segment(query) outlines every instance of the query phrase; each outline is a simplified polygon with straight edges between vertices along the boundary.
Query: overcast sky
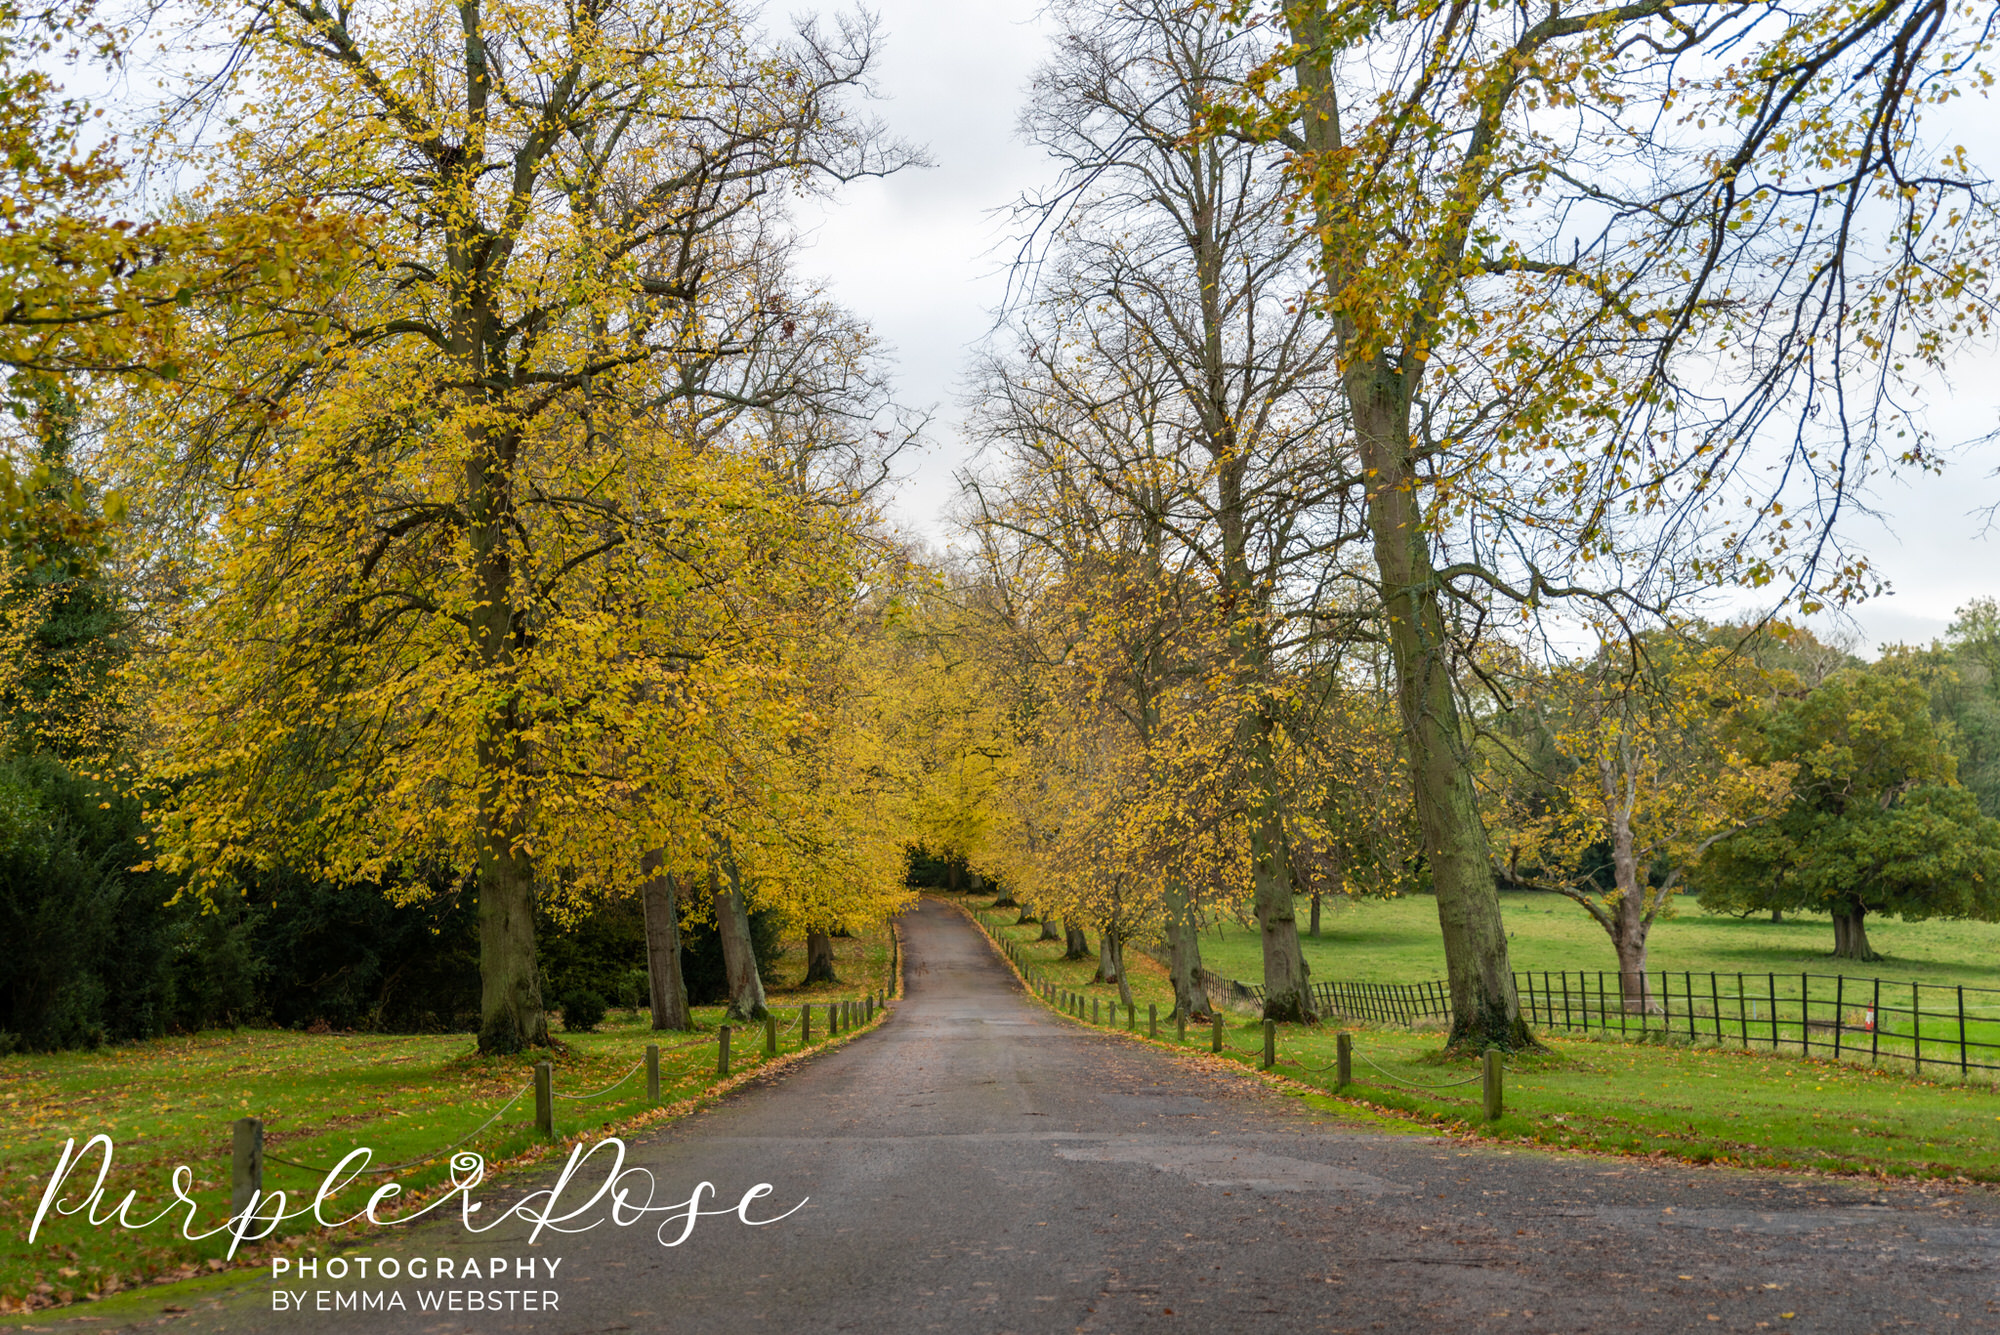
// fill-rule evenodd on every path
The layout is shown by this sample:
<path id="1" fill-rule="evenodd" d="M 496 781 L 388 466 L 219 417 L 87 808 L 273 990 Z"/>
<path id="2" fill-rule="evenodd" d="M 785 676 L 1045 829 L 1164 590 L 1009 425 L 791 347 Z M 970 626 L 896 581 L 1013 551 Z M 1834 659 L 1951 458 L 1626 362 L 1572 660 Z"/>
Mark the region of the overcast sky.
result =
<path id="1" fill-rule="evenodd" d="M 931 450 L 914 464 L 893 508 L 901 526 L 937 541 L 946 536 L 938 518 L 954 494 L 953 472 L 967 460 L 956 403 L 972 346 L 985 335 L 1005 287 L 1000 211 L 1022 192 L 1049 181 L 1053 169 L 1013 133 L 1029 77 L 1045 51 L 1049 29 L 1035 0 L 882 0 L 874 6 L 887 38 L 880 66 L 885 101 L 876 108 L 896 135 L 926 145 L 937 166 L 847 188 L 829 208 L 802 212 L 812 243 L 802 267 L 828 282 L 839 301 L 868 321 L 896 352 L 900 398 L 913 405 L 938 407 Z M 1991 475 L 2000 458 L 1992 452 L 1959 458 L 1944 476 L 1884 481 L 1867 500 L 1881 517 L 1855 515 L 1848 533 L 1895 586 L 1893 594 L 1858 607 L 1851 630 L 1857 650 L 1870 655 L 1881 641 L 1924 641 L 1943 634 L 1954 608 L 1975 596 L 2000 593 L 1993 565 L 2000 539 L 1985 533 L 1981 508 L 2000 501 L 2000 483 Z M 1945 438 L 1968 438 L 2000 423 L 2000 360 L 1987 349 L 1966 363 L 1936 419 Z"/>

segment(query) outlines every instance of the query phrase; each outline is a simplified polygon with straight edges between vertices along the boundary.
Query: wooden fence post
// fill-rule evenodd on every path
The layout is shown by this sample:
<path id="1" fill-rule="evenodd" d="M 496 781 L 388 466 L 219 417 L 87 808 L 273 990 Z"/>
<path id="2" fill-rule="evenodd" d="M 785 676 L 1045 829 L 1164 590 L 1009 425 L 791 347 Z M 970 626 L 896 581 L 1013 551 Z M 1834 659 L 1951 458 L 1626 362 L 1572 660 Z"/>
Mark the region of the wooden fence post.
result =
<path id="1" fill-rule="evenodd" d="M 658 1044 L 649 1044 L 646 1049 L 647 1092 L 649 1102 L 657 1107 L 661 1102 L 660 1051 Z"/>
<path id="2" fill-rule="evenodd" d="M 1223 1029 L 1224 1023 L 1221 1005 L 1214 1005 L 1211 1015 L 1212 1023 L 1212 1052 L 1219 1055 L 1223 1050 Z"/>
<path id="3" fill-rule="evenodd" d="M 1093 998 L 1091 1004 L 1091 1024 L 1096 1025 L 1101 1024 L 1101 1003 L 1099 998 Z"/>
<path id="4" fill-rule="evenodd" d="M 1187 1018 L 1184 1008 L 1177 1005 L 1175 1009 L 1176 1027 L 1176 1043 L 1185 1045 L 1186 1039 Z"/>
<path id="5" fill-rule="evenodd" d="M 1352 1036 L 1348 1033 L 1343 1032 L 1337 1035 L 1336 1044 L 1336 1090 L 1341 1089 L 1352 1082 Z"/>
<path id="6" fill-rule="evenodd" d="M 1483 1079 L 1484 1113 L 1488 1121 L 1499 1120 L 1503 1111 L 1503 1069 L 1501 1063 L 1501 1051 L 1496 1047 L 1488 1047 L 1483 1054 Z"/>
<path id="7" fill-rule="evenodd" d="M 1267 1019 L 1263 1023 L 1263 1034 L 1264 1040 L 1262 1058 L 1262 1068 L 1266 1070 L 1272 1069 L 1275 1064 L 1275 1021 Z"/>
<path id="8" fill-rule="evenodd" d="M 232 1142 L 232 1187 L 231 1208 L 232 1216 L 238 1216 L 251 1207 L 262 1192 L 263 1149 L 263 1124 L 259 1118 L 245 1117 L 234 1121 Z"/>
<path id="9" fill-rule="evenodd" d="M 1149 1003 L 1149 1014 L 1148 1037 L 1152 1039 L 1158 1039 L 1158 1027 L 1157 1004 Z"/>
<path id="10" fill-rule="evenodd" d="M 775 1012 L 767 1009 L 765 1020 L 765 1047 L 767 1056 L 776 1056 L 778 1049 L 778 1041 L 777 1024 Z"/>
<path id="11" fill-rule="evenodd" d="M 724 1024 L 719 1028 L 719 1037 L 717 1073 L 726 1077 L 730 1071 L 731 1026 Z"/>
<path id="12" fill-rule="evenodd" d="M 535 1119 L 537 1133 L 546 1138 L 554 1138 L 553 1115 L 552 1064 L 546 1061 L 534 1064 Z"/>
<path id="13" fill-rule="evenodd" d="M 806 1003 L 801 1006 L 801 1049 L 810 1047 L 812 1040 L 811 1003 Z"/>
<path id="14" fill-rule="evenodd" d="M 1136 1032 L 1136 1004 L 1128 1001 L 1125 1006 L 1127 1013 L 1127 1024 L 1128 1032 Z"/>

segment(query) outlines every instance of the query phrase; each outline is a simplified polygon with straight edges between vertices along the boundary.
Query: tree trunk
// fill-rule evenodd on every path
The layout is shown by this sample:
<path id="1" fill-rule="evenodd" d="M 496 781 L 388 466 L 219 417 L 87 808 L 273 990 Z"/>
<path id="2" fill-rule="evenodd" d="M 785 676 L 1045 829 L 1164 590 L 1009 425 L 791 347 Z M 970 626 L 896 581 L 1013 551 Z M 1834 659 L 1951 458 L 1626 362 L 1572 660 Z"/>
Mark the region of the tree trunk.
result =
<path id="1" fill-rule="evenodd" d="M 1310 899 L 1310 935 L 1314 938 L 1319 938 L 1321 930 L 1321 894 L 1315 890 Z"/>
<path id="2" fill-rule="evenodd" d="M 528 756 L 516 698 L 506 693 L 480 722 L 475 750 L 480 789 L 477 817 L 480 834 L 477 875 L 482 1005 L 479 1051 L 492 1056 L 550 1044 L 539 976 L 535 935 L 536 881 L 532 857 L 524 849 L 528 828 L 525 794 L 519 789 Z M 483 432 L 474 437 L 465 474 L 473 582 L 479 599 L 470 617 L 474 653 L 498 691 L 511 693 L 517 680 L 519 640 L 512 599 L 511 520 L 511 471 L 519 440 L 505 432 Z"/>
<path id="3" fill-rule="evenodd" d="M 1170 882 L 1165 890 L 1166 932 L 1169 949 L 1169 971 L 1175 999 L 1176 1012 L 1190 1020 L 1207 1019 L 1210 1015 L 1207 993 L 1203 986 L 1198 924 L 1195 920 L 1191 901 L 1184 887 L 1177 882 Z"/>
<path id="4" fill-rule="evenodd" d="M 1107 933 L 1111 940 L 1111 965 L 1115 972 L 1120 1004 L 1130 1006 L 1133 1000 L 1128 973 L 1124 966 L 1123 946 L 1125 941 L 1121 933 Z"/>
<path id="5" fill-rule="evenodd" d="M 1041 941 L 1064 940 L 1063 935 L 1058 930 L 1056 917 L 1046 915 L 1041 921 L 1041 931 L 1036 940 Z"/>
<path id="6" fill-rule="evenodd" d="M 1834 907 L 1833 919 L 1836 941 L 1834 957 L 1871 962 L 1879 957 L 1869 947 L 1865 927 L 1865 907 L 1856 902 Z"/>
<path id="7" fill-rule="evenodd" d="M 1418 483 L 1410 468 L 1406 414 L 1397 377 L 1379 367 L 1349 373 L 1350 394 L 1370 482 L 1368 508 L 1377 566 L 1387 603 L 1389 637 L 1423 848 L 1432 873 L 1453 1004 L 1452 1047 L 1517 1049 L 1534 1044 L 1520 1013 L 1484 828 L 1481 822 L 1451 676 L 1450 651 L 1422 517 L 1412 494 Z"/>
<path id="8" fill-rule="evenodd" d="M 1116 932 L 1108 926 L 1100 930 L 1099 947 L 1099 963 L 1093 983 L 1118 983 L 1122 979 L 1119 964 Z"/>
<path id="9" fill-rule="evenodd" d="M 535 933 L 535 883 L 531 858 L 511 848 L 512 841 L 505 832 L 487 837 L 481 850 L 478 905 L 482 996 L 482 1020 L 478 1044 L 482 1055 L 516 1053 L 530 1046 L 550 1046 L 540 986 Z"/>
<path id="10" fill-rule="evenodd" d="M 801 985 L 820 983 L 837 983 L 832 938 L 829 933 L 821 931 L 808 931 L 806 939 L 806 971 Z"/>
<path id="11" fill-rule="evenodd" d="M 1618 773 L 1605 756 L 1599 762 L 1601 786 L 1611 817 L 1613 875 L 1620 895 L 1612 908 L 1611 937 L 1619 964 L 1622 1007 L 1628 1013 L 1657 1013 L 1658 1008 L 1651 997 L 1646 977 L 1647 942 L 1650 924 L 1645 909 L 1645 890 L 1640 881 L 1632 819 L 1632 794 L 1621 787 Z"/>
<path id="12" fill-rule="evenodd" d="M 1063 925 L 1065 936 L 1065 950 L 1062 957 L 1066 962 L 1089 958 L 1092 952 L 1086 934 L 1071 920 L 1065 917 Z"/>
<path id="13" fill-rule="evenodd" d="M 1783 910 L 1775 908 L 1771 912 L 1770 922 L 1774 923 L 1781 923 L 1784 921 L 1783 916 Z"/>
<path id="14" fill-rule="evenodd" d="M 740 887 L 740 872 L 725 850 L 719 869 L 711 871 L 712 904 L 723 954 L 730 999 L 727 1017 L 731 1023 L 744 1023 L 763 1019 L 768 1010 L 753 948 L 747 910 Z"/>
<path id="15" fill-rule="evenodd" d="M 1622 1004 L 1627 1013 L 1660 1013 L 1660 1006 L 1651 994 L 1646 971 L 1647 947 L 1645 935 L 1614 937 L 1613 943 L 1618 961 Z"/>
<path id="16" fill-rule="evenodd" d="M 662 853 L 658 849 L 643 855 L 641 895 L 647 945 L 652 1029 L 686 1031 L 694 1028 L 681 966 L 678 888 L 672 878 L 661 873 Z"/>
<path id="17" fill-rule="evenodd" d="M 1450 1048 L 1465 1049 L 1534 1047 L 1516 996 L 1497 894 L 1452 680 L 1450 646 L 1420 497 L 1427 485 L 1412 460 L 1409 403 L 1424 365 L 1422 352 L 1391 347 L 1387 330 L 1364 336 L 1352 316 L 1337 310 L 1354 274 L 1367 269 L 1365 247 L 1385 240 L 1355 236 L 1340 191 L 1340 111 L 1331 66 L 1334 43 L 1324 6 L 1302 6 L 1290 11 L 1291 34 L 1300 51 L 1294 71 L 1303 99 L 1298 123 L 1312 164 L 1328 167 L 1313 190 L 1313 219 L 1321 236 L 1320 266 L 1335 303 L 1344 360 L 1343 384 L 1367 482 L 1366 507 L 1423 850 L 1432 874 L 1453 1009 Z"/>
<path id="18" fill-rule="evenodd" d="M 507 1054 L 550 1043 L 541 993 L 535 934 L 536 890 L 533 858 L 521 848 L 526 822 L 517 804 L 507 800 L 503 775 L 514 769 L 522 748 L 511 703 L 500 708 L 500 717 L 487 721 L 479 741 L 479 767 L 486 777 L 478 815 L 482 831 L 477 875 L 482 1018 L 478 1044 L 483 1055 Z"/>
<path id="19" fill-rule="evenodd" d="M 1036 917 L 1032 906 L 1023 904 L 1021 908 L 1020 916 L 1014 925 L 1034 925 L 1041 921 Z"/>
<path id="20" fill-rule="evenodd" d="M 1288 863 L 1273 748 L 1276 723 L 1261 700 L 1252 724 L 1251 765 L 1256 792 L 1252 793 L 1251 843 L 1253 907 L 1260 934 L 1263 962 L 1264 1018 L 1281 1022 L 1313 1023 L 1318 1019 L 1312 1000 L 1296 920 L 1293 878 Z"/>

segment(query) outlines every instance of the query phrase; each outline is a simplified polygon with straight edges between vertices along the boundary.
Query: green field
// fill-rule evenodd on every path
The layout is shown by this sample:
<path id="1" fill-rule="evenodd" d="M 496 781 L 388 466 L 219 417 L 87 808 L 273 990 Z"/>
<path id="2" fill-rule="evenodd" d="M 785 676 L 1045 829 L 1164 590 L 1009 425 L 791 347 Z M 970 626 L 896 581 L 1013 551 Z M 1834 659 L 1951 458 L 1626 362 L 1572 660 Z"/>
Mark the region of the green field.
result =
<path id="1" fill-rule="evenodd" d="M 113 1293 L 162 1277 L 186 1277 L 222 1265 L 227 1236 L 190 1243 L 165 1223 L 138 1233 L 50 1214 L 31 1248 L 26 1234 L 65 1139 L 109 1135 L 116 1149 L 106 1195 L 113 1206 L 128 1189 L 140 1193 L 131 1217 L 145 1219 L 167 1200 L 173 1167 L 186 1164 L 204 1212 L 192 1231 L 213 1227 L 228 1213 L 232 1121 L 256 1115 L 266 1127 L 265 1189 L 291 1193 L 291 1209 L 309 1202 L 323 1174 L 277 1162 L 280 1158 L 324 1170 L 358 1145 L 372 1149 L 376 1167 L 432 1154 L 477 1131 L 466 1147 L 485 1156 L 490 1173 L 545 1156 L 551 1149 L 535 1132 L 530 1068 L 540 1058 L 553 1061 L 557 1137 L 594 1137 L 670 1116 L 717 1086 L 715 1034 L 721 1008 L 700 1008 L 697 1035 L 655 1034 L 644 1012 L 614 1011 L 594 1034 L 558 1033 L 565 1051 L 480 1059 L 469 1035 L 312 1034 L 255 1028 L 208 1032 L 102 1050 L 0 1057 L 0 1230 L 0 1311 Z M 814 1003 L 814 1043 L 827 1039 L 821 1003 L 890 987 L 889 937 L 881 932 L 834 942 L 840 985 L 785 986 L 803 973 L 803 943 L 793 943 L 771 973 L 770 997 L 783 1031 L 781 1055 L 799 1048 L 798 1005 Z M 328 1216 L 353 1214 L 380 1181 L 395 1180 L 415 1199 L 449 1184 L 446 1161 L 435 1159 L 334 1195 Z M 762 1033 L 752 1029 L 732 1042 L 732 1069 L 739 1074 L 764 1063 Z M 650 1104 L 640 1066 L 648 1043 L 662 1045 L 662 1111 Z M 95 1156 L 70 1179 L 86 1191 L 99 1163 Z"/>
<path id="2" fill-rule="evenodd" d="M 1689 900 L 1650 934 L 1648 967 L 1654 970 L 1795 975 L 1805 972 L 2000 989 L 2000 923 L 1937 921 L 1912 923 L 1871 918 L 1866 925 L 1871 945 L 1887 958 L 1870 963 L 1834 960 L 1832 920 L 1825 915 L 1787 916 L 1784 922 L 1709 914 Z M 1423 982 L 1444 977 L 1444 959 L 1434 901 L 1424 896 L 1387 900 L 1323 900 L 1321 937 L 1307 937 L 1308 901 L 1297 902 L 1302 943 L 1314 978 L 1383 982 Z M 1601 970 L 1614 977 L 1617 965 L 1608 936 L 1580 906 L 1553 894 L 1511 893 L 1500 895 L 1513 966 L 1521 971 Z M 1216 972 L 1254 985 L 1262 982 L 1261 948 L 1255 929 L 1229 922 L 1202 932 L 1203 965 Z"/>
<path id="3" fill-rule="evenodd" d="M 1442 1029 L 1349 1024 L 1278 1028 L 1279 1073 L 1347 1107 L 1389 1112 L 1460 1134 L 1604 1152 L 1784 1169 L 2000 1182 L 2000 1099 L 1987 1084 L 1920 1079 L 1903 1072 L 1679 1039 L 1635 1041 L 1570 1033 L 1545 1034 L 1546 1054 L 1509 1058 L 1506 1082 L 1507 1113 L 1496 1123 L 1479 1119 L 1478 1061 L 1442 1053 Z M 992 933 L 1024 950 L 1031 976 L 1084 999 L 1084 1020 L 1147 1030 L 1149 1006 L 1169 1015 L 1173 1000 L 1161 965 L 1135 953 L 1129 958 L 1135 1012 L 1111 1011 L 1115 988 L 1090 982 L 1096 961 L 1061 962 L 1059 943 L 1034 941 L 1038 928 L 1011 926 L 1017 914 L 1002 910 L 976 914 Z M 1226 1016 L 1224 1060 L 1259 1065 L 1262 1026 L 1247 1012 Z M 1336 1095 L 1332 1066 L 1337 1032 L 1353 1035 L 1356 1082 Z M 1404 957 L 1422 959 L 1413 935 L 1420 920 L 1397 903 L 1381 918 L 1397 928 Z M 1211 1034 L 1202 1026 L 1187 1035 L 1188 1049 L 1207 1053 Z M 1359 914 L 1345 921 L 1347 952 L 1362 938 Z M 1161 1043 L 1175 1045 L 1175 1028 L 1161 1022 Z M 1377 978 L 1410 976 L 1385 969 Z"/>

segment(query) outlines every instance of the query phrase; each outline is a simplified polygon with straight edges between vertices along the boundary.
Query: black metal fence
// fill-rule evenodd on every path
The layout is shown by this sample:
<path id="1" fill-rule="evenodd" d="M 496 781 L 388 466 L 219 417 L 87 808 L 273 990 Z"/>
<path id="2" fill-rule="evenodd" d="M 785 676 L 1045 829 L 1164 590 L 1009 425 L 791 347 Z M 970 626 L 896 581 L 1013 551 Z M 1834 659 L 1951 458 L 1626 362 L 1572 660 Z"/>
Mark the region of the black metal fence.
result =
<path id="1" fill-rule="evenodd" d="M 1639 1036 L 1656 1033 L 1751 1048 L 1794 1049 L 1807 1056 L 1906 1064 L 1917 1071 L 1938 1074 L 2000 1071 L 2000 990 L 1833 975 L 1653 972 L 1622 977 L 1617 972 L 1516 973 L 1516 987 L 1531 1025 Z"/>
<path id="2" fill-rule="evenodd" d="M 1408 1024 L 1428 1019 L 1449 1020 L 1451 1015 L 1449 991 L 1444 983 L 1399 984 L 1354 982 L 1324 982 L 1311 985 L 1311 990 L 1320 1012 L 1382 1022 Z"/>

